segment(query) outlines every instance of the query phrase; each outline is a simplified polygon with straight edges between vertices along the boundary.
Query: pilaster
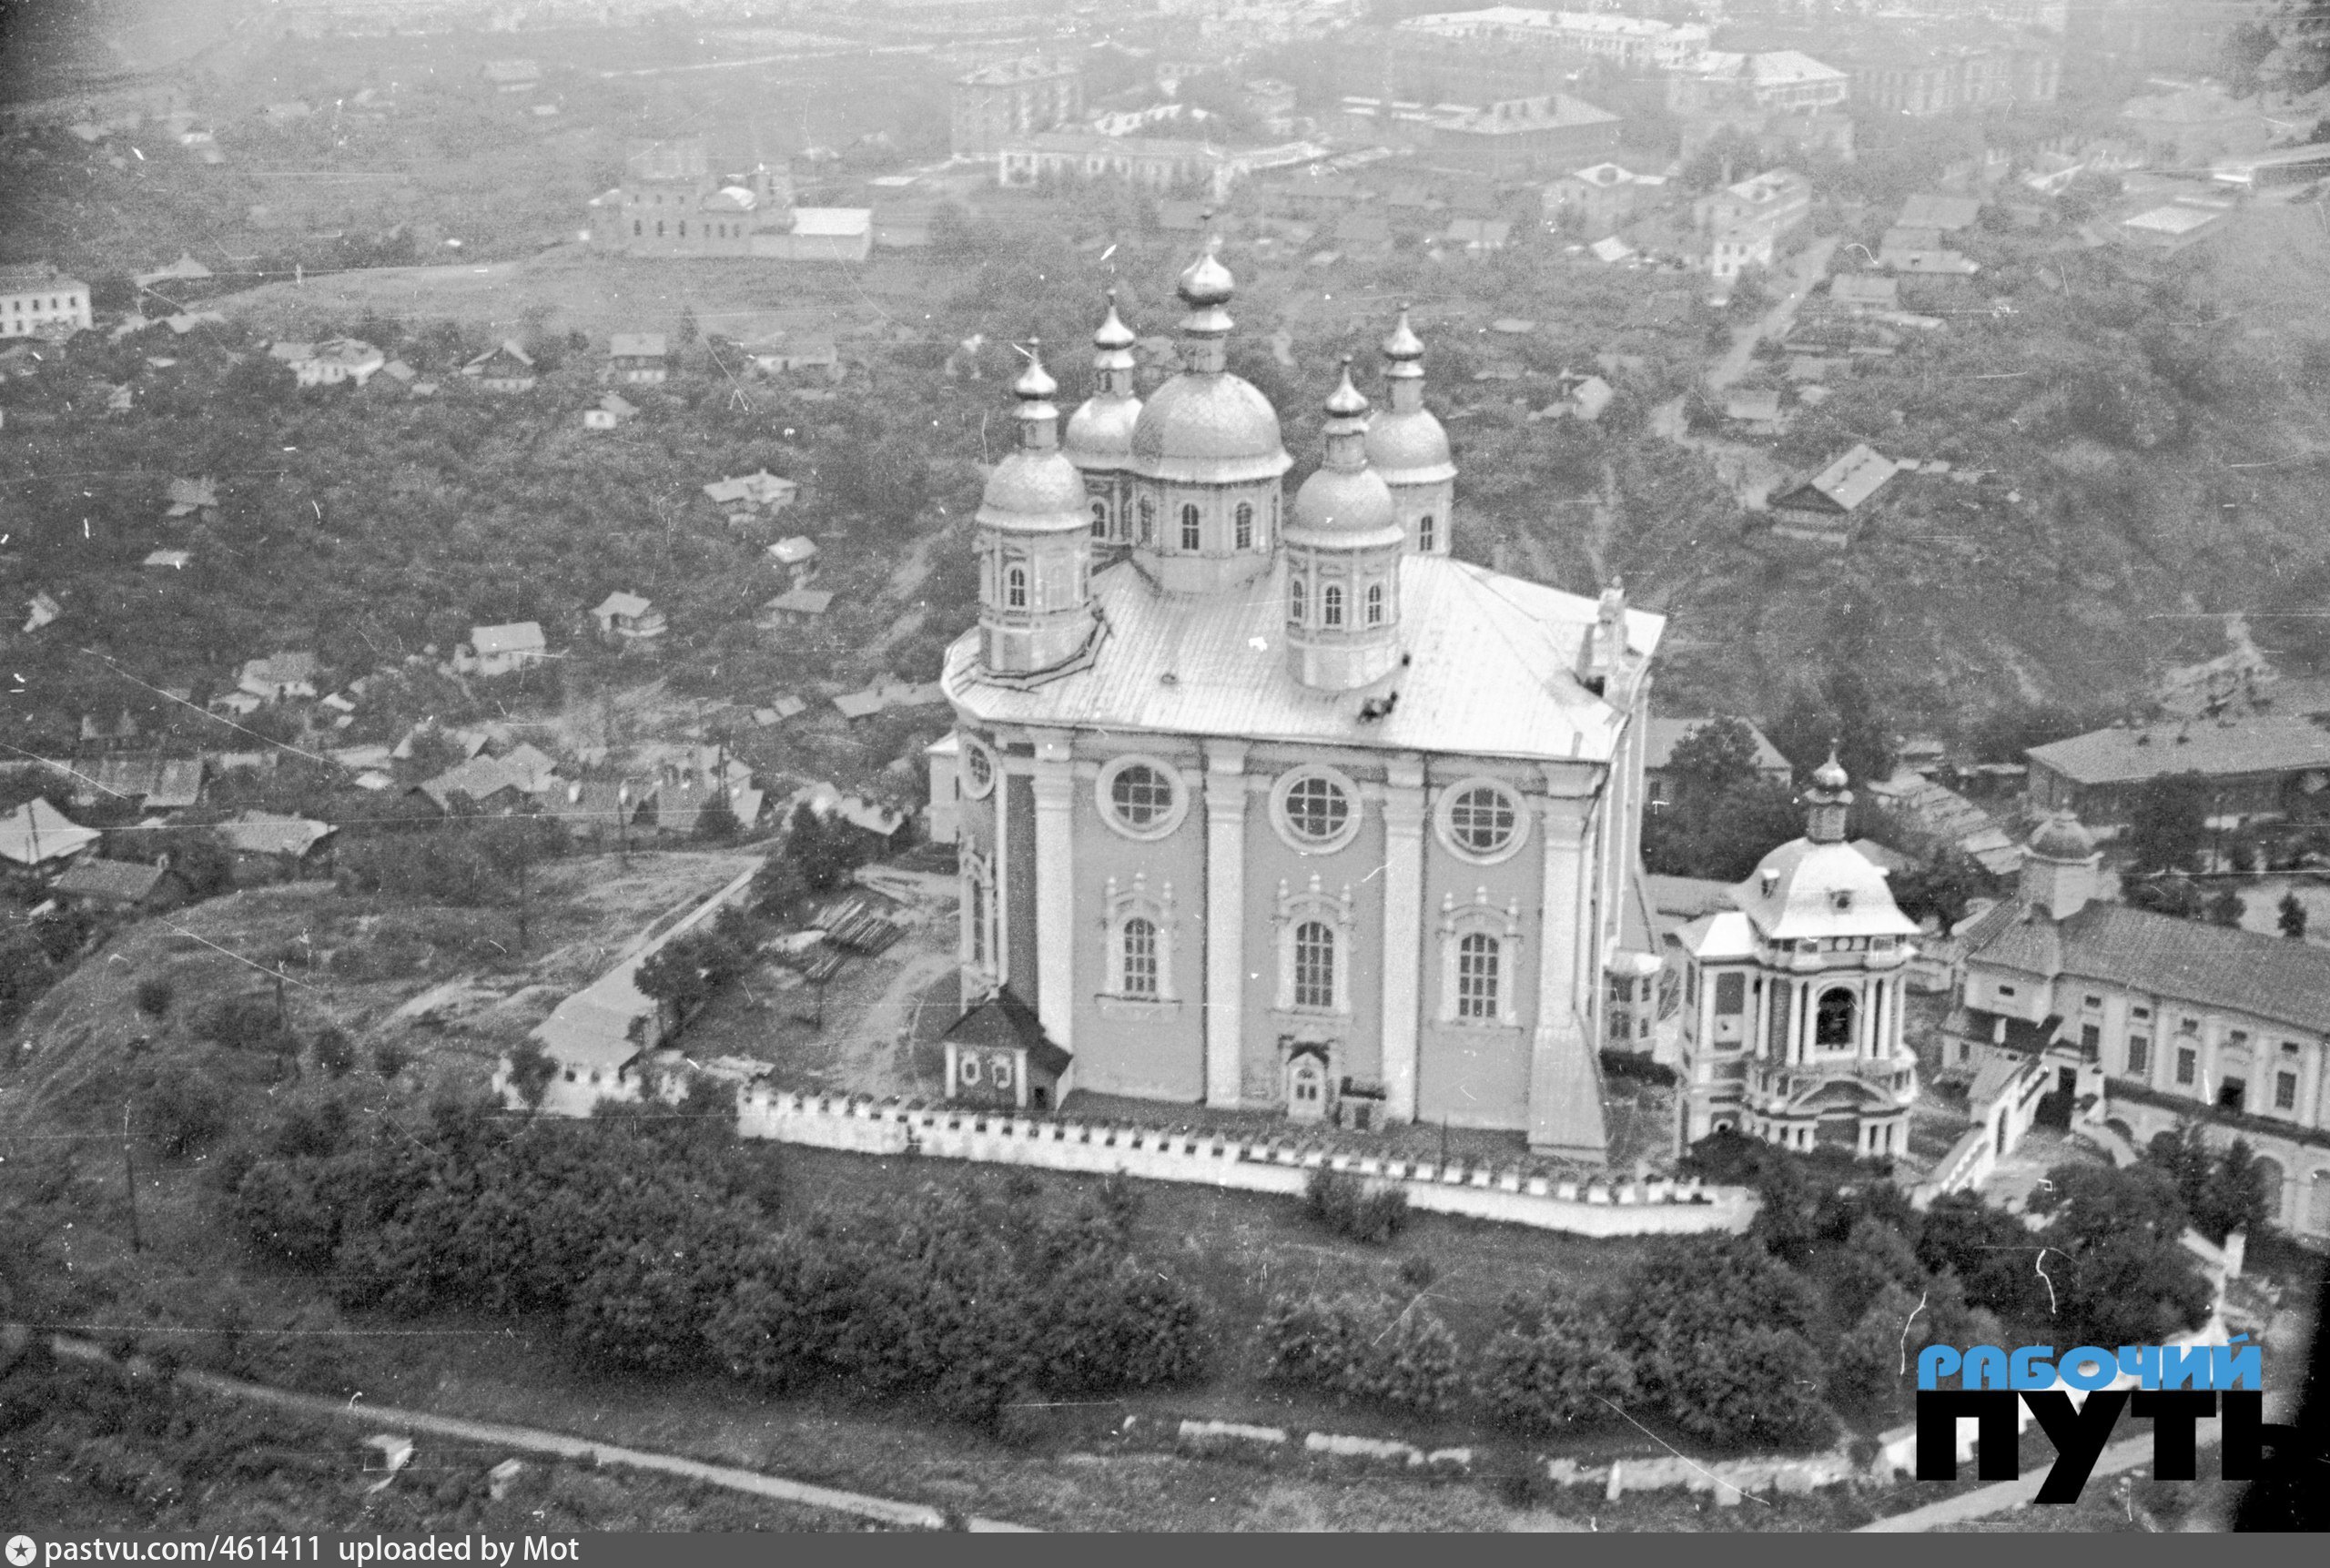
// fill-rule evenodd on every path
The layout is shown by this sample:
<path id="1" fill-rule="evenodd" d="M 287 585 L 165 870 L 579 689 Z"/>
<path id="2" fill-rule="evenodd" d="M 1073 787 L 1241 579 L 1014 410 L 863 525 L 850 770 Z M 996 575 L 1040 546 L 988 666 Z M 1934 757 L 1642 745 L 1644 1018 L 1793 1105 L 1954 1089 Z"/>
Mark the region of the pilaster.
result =
<path id="1" fill-rule="evenodd" d="M 1063 1049 L 1073 1050 L 1074 946 L 1073 799 L 1075 784 L 1071 744 L 1066 733 L 1044 733 L 1035 736 L 1034 800 L 1037 905 L 1037 1010 L 1046 1034 Z"/>
<path id="2" fill-rule="evenodd" d="M 1382 1074 L 1388 1118 L 1396 1124 L 1413 1121 L 1416 1112 L 1423 905 L 1423 833 L 1425 810 L 1424 775 L 1422 762 L 1398 758 L 1387 764 L 1387 781 L 1382 802 L 1385 835 L 1383 938 L 1382 951 Z"/>
<path id="3" fill-rule="evenodd" d="M 1591 933 L 1580 924 L 1588 920 L 1591 877 L 1586 841 L 1591 826 L 1591 797 L 1560 794 L 1572 783 L 1566 770 L 1547 770 L 1552 794 L 1542 802 L 1543 877 L 1539 930 L 1538 993 L 1532 1044 L 1529 1101 L 1529 1138 L 1533 1150 L 1598 1164 L 1607 1159 L 1607 1139 L 1598 1069 L 1586 1017 L 1578 1007 L 1578 984 Z"/>
<path id="4" fill-rule="evenodd" d="M 1207 875 L 1205 895 L 1205 1080 L 1208 1105 L 1233 1108 L 1241 1102 L 1241 1024 L 1245 958 L 1243 875 L 1247 802 L 1244 742 L 1218 741 L 1206 744 Z"/>

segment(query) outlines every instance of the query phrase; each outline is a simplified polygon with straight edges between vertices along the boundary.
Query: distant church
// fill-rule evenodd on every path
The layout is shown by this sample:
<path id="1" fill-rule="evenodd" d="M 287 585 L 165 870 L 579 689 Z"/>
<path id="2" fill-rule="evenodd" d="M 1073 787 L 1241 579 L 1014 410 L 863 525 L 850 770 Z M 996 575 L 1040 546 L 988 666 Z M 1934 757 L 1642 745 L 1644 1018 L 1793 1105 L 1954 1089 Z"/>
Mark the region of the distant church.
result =
<path id="1" fill-rule="evenodd" d="M 980 622 L 949 649 L 943 683 L 957 715 L 964 1006 L 947 1051 L 952 1097 L 1048 1109 L 1071 1090 L 1341 1120 L 1523 1130 L 1539 1152 L 1596 1163 L 1609 1152 L 1596 1047 L 1658 954 L 1637 861 L 1650 663 L 1665 624 L 1609 589 L 1597 602 L 1451 559 L 1454 468 L 1445 430 L 1423 404 L 1423 348 L 1403 313 L 1384 345 L 1389 408 L 1374 411 L 1345 369 L 1324 409 L 1325 460 L 1285 503 L 1289 457 L 1271 403 L 1225 366 L 1233 281 L 1215 246 L 1180 276 L 1181 369 L 1141 402 L 1134 386 L 1133 335 L 1112 307 L 1095 338 L 1097 390 L 1060 426 L 1054 379 L 1033 359 L 1016 384 L 1018 446 L 992 472 L 978 515 Z"/>

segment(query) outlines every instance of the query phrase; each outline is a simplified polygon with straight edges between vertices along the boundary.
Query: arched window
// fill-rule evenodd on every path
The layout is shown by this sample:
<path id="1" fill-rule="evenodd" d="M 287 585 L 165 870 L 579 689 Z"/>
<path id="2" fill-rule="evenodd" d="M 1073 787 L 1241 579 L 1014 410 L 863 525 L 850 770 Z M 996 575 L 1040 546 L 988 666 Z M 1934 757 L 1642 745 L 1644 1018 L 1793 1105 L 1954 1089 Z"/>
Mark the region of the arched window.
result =
<path id="1" fill-rule="evenodd" d="M 1006 605 L 1011 609 L 1025 609 L 1028 603 L 1028 575 L 1025 568 L 1014 565 L 1008 570 L 1006 575 Z"/>
<path id="2" fill-rule="evenodd" d="M 1293 961 L 1293 1003 L 1297 1008 L 1332 1009 L 1335 1003 L 1334 974 L 1335 957 L 1335 933 L 1329 925 L 1316 920 L 1305 922 L 1295 930 Z"/>
<path id="3" fill-rule="evenodd" d="M 665 221 L 659 219 L 657 223 L 657 230 L 658 238 L 664 238 L 665 234 Z"/>
<path id="4" fill-rule="evenodd" d="M 686 220 L 678 220 L 678 238 L 685 238 L 687 233 L 687 227 Z"/>
<path id="5" fill-rule="evenodd" d="M 1380 583 L 1371 583 L 1365 592 L 1365 624 L 1374 626 L 1382 624 L 1384 619 L 1385 598 L 1383 585 Z"/>
<path id="6" fill-rule="evenodd" d="M 1839 987 L 1824 992 L 1818 1000 L 1815 1021 L 1815 1045 L 1822 1048 L 1849 1048 L 1855 1042 L 1856 1000 L 1853 991 Z"/>
<path id="7" fill-rule="evenodd" d="M 1145 917 L 1137 916 L 1126 921 L 1122 928 L 1122 991 L 1126 996 L 1155 997 L 1159 990 L 1158 932 L 1156 924 Z"/>
<path id="8" fill-rule="evenodd" d="M 1139 526 L 1139 541 L 1144 545 L 1151 543 L 1155 511 L 1154 505 L 1150 500 L 1144 498 L 1140 501 L 1138 510 Z"/>
<path id="9" fill-rule="evenodd" d="M 643 222 L 640 219 L 634 219 L 633 224 L 634 237 L 642 237 L 643 233 Z"/>
<path id="10" fill-rule="evenodd" d="M 1108 529 L 1108 509 L 1105 501 L 1096 500 L 1091 504 L 1091 536 L 1097 539 L 1105 539 Z"/>
<path id="11" fill-rule="evenodd" d="M 1307 593 L 1305 582 L 1300 576 L 1290 578 L 1289 618 L 1292 622 L 1298 625 L 1305 623 L 1307 617 Z"/>
<path id="12" fill-rule="evenodd" d="M 1477 931 L 1461 937 L 1457 956 L 1457 1017 L 1461 1019 L 1494 1021 L 1499 1017 L 1499 1000 L 1501 943 L 1494 935 Z"/>
<path id="13" fill-rule="evenodd" d="M 1421 550 L 1427 552 L 1434 551 L 1436 533 L 1434 517 L 1427 513 L 1421 516 L 1419 521 L 1419 545 Z"/>
<path id="14" fill-rule="evenodd" d="M 1195 551 L 1201 547 L 1200 514 L 1195 504 L 1185 504 L 1180 510 L 1180 545 L 1183 550 Z"/>
<path id="15" fill-rule="evenodd" d="M 1328 627 L 1341 627 L 1343 620 L 1343 591 L 1339 584 L 1328 584 L 1322 592 L 1322 623 Z"/>
<path id="16" fill-rule="evenodd" d="M 1234 511 L 1235 548 L 1242 551 L 1251 548 L 1253 543 L 1253 509 L 1251 503 L 1240 502 Z"/>

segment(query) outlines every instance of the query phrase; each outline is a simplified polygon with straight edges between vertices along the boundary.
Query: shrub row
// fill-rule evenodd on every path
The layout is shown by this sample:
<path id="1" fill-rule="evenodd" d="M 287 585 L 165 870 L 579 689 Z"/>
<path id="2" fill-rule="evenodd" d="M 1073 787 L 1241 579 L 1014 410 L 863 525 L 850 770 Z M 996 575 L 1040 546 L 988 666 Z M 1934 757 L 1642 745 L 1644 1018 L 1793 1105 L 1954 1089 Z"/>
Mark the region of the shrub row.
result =
<path id="1" fill-rule="evenodd" d="M 1333 1234 L 1371 1245 L 1386 1245 L 1404 1229 L 1411 1215 L 1404 1189 L 1396 1185 L 1371 1185 L 1353 1174 L 1322 1166 L 1313 1168 L 1305 1189 L 1306 1211 Z"/>

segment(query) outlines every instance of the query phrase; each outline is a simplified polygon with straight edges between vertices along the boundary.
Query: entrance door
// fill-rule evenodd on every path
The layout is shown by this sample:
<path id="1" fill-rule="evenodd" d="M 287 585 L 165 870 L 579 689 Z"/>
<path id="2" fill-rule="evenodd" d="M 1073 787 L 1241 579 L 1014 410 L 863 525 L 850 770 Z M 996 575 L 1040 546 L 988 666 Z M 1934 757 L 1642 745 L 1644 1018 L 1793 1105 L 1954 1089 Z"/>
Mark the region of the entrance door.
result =
<path id="1" fill-rule="evenodd" d="M 1306 1052 L 1292 1057 L 1289 1063 L 1287 1079 L 1288 1114 L 1292 1120 L 1317 1121 L 1324 1118 L 1327 1108 L 1327 1074 L 1325 1065 L 1317 1056 Z"/>
<path id="2" fill-rule="evenodd" d="M 2059 1067 L 2055 1087 L 2041 1098 L 2033 1114 L 2033 1124 L 2066 1129 L 2071 1126 L 2076 1098 L 2078 1076 L 2075 1067 Z"/>

